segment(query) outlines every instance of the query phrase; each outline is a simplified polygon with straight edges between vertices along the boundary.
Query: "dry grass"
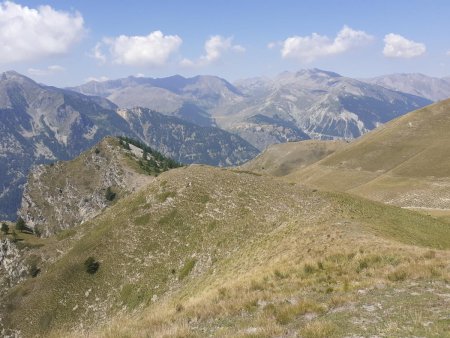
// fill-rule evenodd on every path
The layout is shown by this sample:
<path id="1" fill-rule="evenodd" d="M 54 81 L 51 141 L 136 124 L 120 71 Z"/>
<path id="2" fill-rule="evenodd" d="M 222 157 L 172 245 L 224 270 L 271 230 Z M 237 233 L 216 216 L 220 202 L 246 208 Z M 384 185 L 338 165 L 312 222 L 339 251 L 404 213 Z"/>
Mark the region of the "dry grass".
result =
<path id="1" fill-rule="evenodd" d="M 27 297 L 21 297 L 12 314 L 21 319 L 25 315 L 34 320 L 29 323 L 14 321 L 23 327 L 26 334 L 30 332 L 56 336 L 71 329 L 75 338 L 85 333 L 90 337 L 135 337 L 218 336 L 267 337 L 285 334 L 315 337 L 325 334 L 336 335 L 362 333 L 357 320 L 366 321 L 378 308 L 376 304 L 383 303 L 390 311 L 376 313 L 398 324 L 398 332 L 408 335 L 407 323 L 410 319 L 397 303 L 400 296 L 396 289 L 413 287 L 421 292 L 431 283 L 443 285 L 450 280 L 447 250 L 437 249 L 448 244 L 442 233 L 444 223 L 417 213 L 386 206 L 345 195 L 314 192 L 264 177 L 204 167 L 173 170 L 159 177 L 143 191 L 122 200 L 90 224 L 78 228 L 76 236 L 85 233 L 69 253 L 43 275 L 26 285 L 29 290 L 35 290 Z M 78 263 L 82 264 L 86 255 L 96 256 L 102 264 L 98 274 L 92 277 L 78 272 Z M 52 334 L 35 324 L 43 308 L 54 320 L 48 325 L 55 330 Z M 423 313 L 424 320 L 436 323 L 445 306 L 436 301 L 437 313 Z M 368 333 L 380 333 L 379 323 L 367 323 Z M 415 307 L 426 306 L 431 297 L 416 300 Z M 159 200 L 157 196 L 166 192 L 177 192 L 170 198 Z M 439 333 L 444 332 L 442 327 L 435 323 L 434 330 Z M 95 298 L 107 300 L 103 309 Z M 85 297 L 85 291 L 91 288 L 93 297 Z M 68 306 L 58 306 L 59 299 L 64 299 Z M 73 311 L 75 304 L 79 304 L 80 312 Z M 85 331 L 78 330 L 80 323 L 84 323 Z M 83 313 L 92 314 L 91 321 Z"/>
<path id="2" fill-rule="evenodd" d="M 299 331 L 300 337 L 309 338 L 330 338 L 334 336 L 336 331 L 336 325 L 331 322 L 327 321 L 318 320 L 307 324 L 304 328 Z"/>

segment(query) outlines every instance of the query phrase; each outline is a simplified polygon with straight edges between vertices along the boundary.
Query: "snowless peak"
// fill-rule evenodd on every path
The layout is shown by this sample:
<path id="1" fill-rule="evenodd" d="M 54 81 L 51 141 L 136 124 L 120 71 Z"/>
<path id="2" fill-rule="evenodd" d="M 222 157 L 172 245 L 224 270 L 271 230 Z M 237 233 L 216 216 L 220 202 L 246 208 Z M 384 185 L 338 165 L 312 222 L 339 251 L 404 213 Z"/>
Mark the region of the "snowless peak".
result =
<path id="1" fill-rule="evenodd" d="M 28 79 L 23 75 L 18 73 L 18 72 L 11 70 L 10 70 L 2 73 L 1 80 L 19 79 Z"/>
<path id="2" fill-rule="evenodd" d="M 296 72 L 285 71 L 281 73 L 277 76 L 277 79 L 302 79 L 319 80 L 321 81 L 331 79 L 343 78 L 343 76 L 337 73 L 329 71 L 322 70 L 320 69 L 314 68 L 312 69 L 302 69 Z"/>
<path id="3" fill-rule="evenodd" d="M 0 78 L 2 82 L 3 81 L 10 80 L 21 82 L 30 82 L 34 83 L 36 82 L 32 79 L 28 77 L 13 70 L 9 70 L 2 73 Z"/>
<path id="4" fill-rule="evenodd" d="M 297 72 L 296 75 L 298 77 L 304 76 L 315 77 L 327 77 L 327 78 L 331 77 L 334 78 L 341 77 L 343 76 L 339 74 L 334 72 L 322 70 L 317 68 L 312 68 L 314 69 L 304 69 Z"/>

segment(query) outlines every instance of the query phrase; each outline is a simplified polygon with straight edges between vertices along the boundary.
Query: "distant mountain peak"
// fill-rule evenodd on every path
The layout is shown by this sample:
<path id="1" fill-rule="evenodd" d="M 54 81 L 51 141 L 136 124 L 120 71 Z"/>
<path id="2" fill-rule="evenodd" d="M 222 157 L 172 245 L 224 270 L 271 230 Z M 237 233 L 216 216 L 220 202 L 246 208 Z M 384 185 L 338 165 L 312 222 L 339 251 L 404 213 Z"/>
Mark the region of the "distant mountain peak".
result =
<path id="1" fill-rule="evenodd" d="M 13 70 L 11 70 L 3 72 L 0 78 L 0 81 L 4 81 L 13 80 L 21 82 L 25 81 L 27 82 L 36 83 L 35 81 L 28 77 Z"/>
<path id="2" fill-rule="evenodd" d="M 343 77 L 343 76 L 337 73 L 316 68 L 311 68 L 313 69 L 305 69 L 301 70 L 296 73 L 296 76 L 305 76 L 303 75 L 309 76 L 313 76 L 330 77 L 335 78 L 339 77 Z"/>

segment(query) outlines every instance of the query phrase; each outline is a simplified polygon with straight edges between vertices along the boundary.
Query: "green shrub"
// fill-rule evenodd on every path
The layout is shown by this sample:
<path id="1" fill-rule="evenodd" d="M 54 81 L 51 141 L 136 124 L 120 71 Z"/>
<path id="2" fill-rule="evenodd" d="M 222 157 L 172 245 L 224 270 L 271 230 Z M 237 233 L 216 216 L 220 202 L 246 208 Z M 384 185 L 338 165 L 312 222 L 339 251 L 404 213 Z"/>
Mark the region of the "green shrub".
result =
<path id="1" fill-rule="evenodd" d="M 41 237 L 42 233 L 42 231 L 37 227 L 35 227 L 33 233 L 34 231 L 35 236 L 37 237 Z"/>
<path id="2" fill-rule="evenodd" d="M 191 271 L 194 267 L 197 261 L 196 259 L 191 259 L 189 260 L 188 260 L 180 271 L 179 274 L 179 278 L 180 280 L 185 278 Z"/>
<path id="3" fill-rule="evenodd" d="M 18 217 L 18 220 L 17 218 L 15 229 L 21 232 L 22 232 L 27 229 L 26 224 L 22 217 Z"/>
<path id="4" fill-rule="evenodd" d="M 1 228 L 1 233 L 2 231 L 4 235 L 7 235 L 9 231 L 9 227 L 8 224 L 4 223 L 2 223 Z"/>
<path id="5" fill-rule="evenodd" d="M 369 267 L 368 261 L 365 259 L 364 259 L 360 261 L 356 270 L 356 272 L 360 273 L 360 272 Z"/>
<path id="6" fill-rule="evenodd" d="M 30 267 L 29 273 L 33 278 L 37 277 L 37 276 L 41 271 L 41 269 L 37 267 L 37 266 L 34 262 Z"/>
<path id="7" fill-rule="evenodd" d="M 111 187 L 108 187 L 106 191 L 105 196 L 106 200 L 111 201 L 113 201 L 115 199 L 116 195 L 116 193 L 112 191 Z"/>
<path id="8" fill-rule="evenodd" d="M 314 267 L 310 264 L 305 264 L 303 270 L 305 274 L 310 274 L 314 272 Z"/>
<path id="9" fill-rule="evenodd" d="M 90 256 L 91 257 L 88 257 L 84 263 L 86 270 L 86 272 L 90 274 L 94 274 L 98 271 L 100 264 L 98 261 L 96 261 L 94 257 Z"/>

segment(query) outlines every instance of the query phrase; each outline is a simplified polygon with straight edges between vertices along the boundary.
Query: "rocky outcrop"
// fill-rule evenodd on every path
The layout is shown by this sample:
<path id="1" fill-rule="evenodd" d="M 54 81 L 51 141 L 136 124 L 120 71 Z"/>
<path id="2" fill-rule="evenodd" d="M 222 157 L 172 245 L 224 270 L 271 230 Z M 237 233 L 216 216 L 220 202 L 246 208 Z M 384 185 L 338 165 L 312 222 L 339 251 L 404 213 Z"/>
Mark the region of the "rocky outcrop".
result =
<path id="1" fill-rule="evenodd" d="M 1 302 L 4 295 L 6 295 L 10 288 L 21 282 L 29 276 L 29 267 L 25 264 L 23 255 L 15 243 L 9 238 L 0 239 L 0 313 L 0 337 L 6 337 L 17 338 L 21 336 L 19 331 L 10 329 L 6 330 L 3 324 L 3 311 Z"/>
<path id="2" fill-rule="evenodd" d="M 9 288 L 13 286 L 19 282 L 27 277 L 29 273 L 29 267 L 24 263 L 22 254 L 17 246 L 11 239 L 7 238 L 3 238 L 0 242 L 0 285 L 4 288 Z"/>
<path id="3" fill-rule="evenodd" d="M 153 177 L 139 169 L 139 162 L 142 158 L 144 152 L 133 146 L 135 151 L 124 149 L 116 138 L 107 138 L 96 146 L 72 161 L 60 161 L 52 165 L 41 165 L 34 168 L 31 172 L 22 199 L 22 205 L 19 213 L 29 227 L 33 228 L 38 234 L 46 237 L 56 232 L 73 226 L 91 219 L 116 200 L 125 196 L 151 181 Z"/>

